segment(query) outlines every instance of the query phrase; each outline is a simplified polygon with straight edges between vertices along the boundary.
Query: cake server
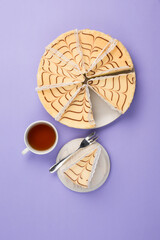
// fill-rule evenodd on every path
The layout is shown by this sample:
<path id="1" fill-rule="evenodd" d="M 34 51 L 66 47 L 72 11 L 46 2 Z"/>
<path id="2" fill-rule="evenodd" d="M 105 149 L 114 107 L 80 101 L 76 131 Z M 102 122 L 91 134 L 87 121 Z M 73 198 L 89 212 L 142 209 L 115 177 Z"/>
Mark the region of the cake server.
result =
<path id="1" fill-rule="evenodd" d="M 80 144 L 79 148 L 64 158 L 62 159 L 57 163 L 52 166 L 49 170 L 50 173 L 52 173 L 58 170 L 68 159 L 76 153 L 79 149 L 87 147 L 87 146 L 92 144 L 98 139 L 98 135 L 97 137 L 95 132 L 92 132 L 92 133 L 85 138 L 84 138 Z"/>

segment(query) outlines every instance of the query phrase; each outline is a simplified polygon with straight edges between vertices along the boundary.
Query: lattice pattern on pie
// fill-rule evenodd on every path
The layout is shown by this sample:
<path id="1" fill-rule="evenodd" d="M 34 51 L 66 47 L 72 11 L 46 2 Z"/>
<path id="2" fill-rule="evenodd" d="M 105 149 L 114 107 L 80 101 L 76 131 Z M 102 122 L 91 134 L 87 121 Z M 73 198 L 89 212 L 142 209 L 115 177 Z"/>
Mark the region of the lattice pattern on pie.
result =
<path id="1" fill-rule="evenodd" d="M 92 151 L 88 153 L 73 164 L 66 170 L 65 169 L 64 173 L 68 179 L 69 178 L 74 184 L 81 186 L 80 187 L 88 188 L 94 175 L 95 171 L 99 158 L 101 152 L 101 148 L 100 147 L 96 147 L 98 148 L 92 149 Z"/>
<path id="2" fill-rule="evenodd" d="M 98 94 L 105 101 L 113 108 L 123 113 L 128 109 L 133 98 L 136 82 L 133 64 L 129 54 L 121 42 L 103 33 L 93 30 L 86 29 L 81 31 L 76 30 L 70 31 L 61 35 L 55 40 L 47 46 L 44 55 L 42 56 L 38 70 L 37 79 L 37 89 L 40 100 L 46 109 L 55 119 L 68 126 L 78 128 L 93 128 L 96 126 L 94 120 L 94 112 L 93 114 L 88 86 Z"/>

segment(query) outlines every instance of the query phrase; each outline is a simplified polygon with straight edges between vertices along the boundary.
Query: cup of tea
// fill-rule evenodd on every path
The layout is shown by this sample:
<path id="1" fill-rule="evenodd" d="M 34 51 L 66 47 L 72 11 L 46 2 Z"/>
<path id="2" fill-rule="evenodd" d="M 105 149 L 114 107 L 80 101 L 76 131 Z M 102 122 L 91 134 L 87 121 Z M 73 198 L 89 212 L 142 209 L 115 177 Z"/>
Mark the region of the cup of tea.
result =
<path id="1" fill-rule="evenodd" d="M 34 122 L 28 126 L 25 132 L 24 136 L 24 140 L 26 147 L 22 152 L 23 155 L 30 151 L 36 154 L 40 154 L 40 155 L 49 153 L 50 152 L 54 149 L 57 144 L 58 140 L 58 133 L 55 127 L 50 122 L 41 120 L 42 121 L 38 121 Z"/>

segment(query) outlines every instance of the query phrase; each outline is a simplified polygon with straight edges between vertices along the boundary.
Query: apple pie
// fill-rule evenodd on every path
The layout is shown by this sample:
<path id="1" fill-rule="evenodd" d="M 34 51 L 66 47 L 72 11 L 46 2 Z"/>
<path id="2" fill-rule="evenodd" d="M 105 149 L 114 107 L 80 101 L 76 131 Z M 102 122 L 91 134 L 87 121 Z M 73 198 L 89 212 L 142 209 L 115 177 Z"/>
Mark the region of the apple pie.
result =
<path id="1" fill-rule="evenodd" d="M 121 42 L 106 34 L 93 30 L 86 29 L 84 30 L 72 30 L 61 35 L 46 47 L 44 55 L 42 56 L 38 70 L 37 79 L 37 90 L 39 98 L 42 104 L 48 112 L 52 116 L 58 121 L 70 127 L 86 129 L 96 127 L 96 124 L 94 120 L 94 114 L 90 97 L 90 91 L 93 91 L 114 110 L 122 114 L 126 112 L 132 102 L 134 95 L 136 83 L 136 78 L 133 64 L 130 56 L 128 52 Z"/>

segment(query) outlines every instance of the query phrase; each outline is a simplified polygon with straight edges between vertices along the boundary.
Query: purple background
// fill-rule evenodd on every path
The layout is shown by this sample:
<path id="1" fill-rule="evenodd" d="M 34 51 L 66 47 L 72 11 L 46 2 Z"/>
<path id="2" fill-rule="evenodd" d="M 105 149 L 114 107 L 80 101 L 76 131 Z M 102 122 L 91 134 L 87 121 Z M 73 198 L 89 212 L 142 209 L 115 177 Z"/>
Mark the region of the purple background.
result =
<path id="1" fill-rule="evenodd" d="M 0 0 L 0 27 L 1 31 L 0 44 L 1 93 L 0 98 L 1 119 L 0 130 L 1 141 L 0 174 L 0 240 L 17 239 L 30 240 L 34 239 L 43 240 L 54 239 L 58 240 L 67 239 L 79 239 L 140 240 L 160 240 L 160 234 L 160 134 L 160 115 L 159 111 L 160 81 L 159 67 L 160 61 L 160 0 L 121 0 L 99 1 L 49 0 L 8 1 Z M 75 138 L 85 136 L 90 131 L 72 129 L 55 122 L 42 106 L 35 91 L 37 70 L 40 59 L 44 51 L 45 46 L 62 33 L 75 28 L 81 29 L 86 28 L 95 29 L 107 33 L 123 42 L 128 49 L 134 62 L 137 75 L 137 86 L 134 100 L 128 112 L 110 125 L 97 130 L 100 137 L 99 141 L 107 150 L 111 159 L 111 173 L 106 183 L 97 191 L 87 194 L 81 194 L 73 192 L 64 187 L 56 175 L 49 174 L 48 169 L 55 161 L 58 151 L 68 141 Z M 55 150 L 50 154 L 43 156 L 37 156 L 31 153 L 22 156 L 20 151 L 24 148 L 23 135 L 26 128 L 31 122 L 41 119 L 48 120 L 57 126 L 59 134 L 59 141 Z"/>

